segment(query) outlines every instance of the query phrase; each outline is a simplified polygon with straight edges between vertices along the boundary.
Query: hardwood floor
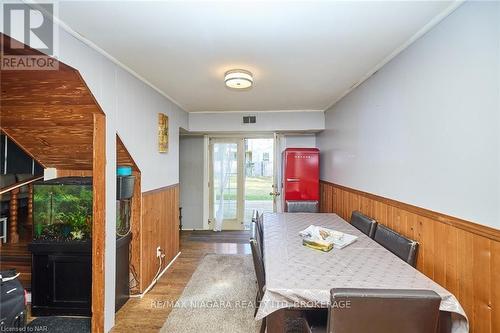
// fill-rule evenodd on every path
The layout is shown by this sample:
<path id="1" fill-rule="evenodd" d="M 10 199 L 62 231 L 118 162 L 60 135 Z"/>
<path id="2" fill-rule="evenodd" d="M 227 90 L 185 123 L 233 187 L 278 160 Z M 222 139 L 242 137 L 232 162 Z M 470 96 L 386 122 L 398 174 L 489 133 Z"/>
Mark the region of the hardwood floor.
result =
<path id="1" fill-rule="evenodd" d="M 248 244 L 250 235 L 250 231 L 227 231 L 214 233 L 213 231 L 200 230 L 198 231 L 185 231 L 186 235 L 186 238 L 188 242 L 192 241 L 218 243 L 229 243 Z"/>
<path id="2" fill-rule="evenodd" d="M 131 298 L 116 315 L 115 325 L 112 332 L 118 333 L 139 332 L 143 333 L 150 332 L 158 332 L 163 325 L 171 310 L 168 304 L 177 301 L 198 265 L 205 255 L 210 253 L 221 254 L 250 254 L 251 252 L 248 242 L 243 241 L 248 238 L 248 231 L 235 231 L 218 233 L 203 231 L 182 231 L 181 236 L 181 254 L 152 289 L 141 299 L 137 298 Z"/>

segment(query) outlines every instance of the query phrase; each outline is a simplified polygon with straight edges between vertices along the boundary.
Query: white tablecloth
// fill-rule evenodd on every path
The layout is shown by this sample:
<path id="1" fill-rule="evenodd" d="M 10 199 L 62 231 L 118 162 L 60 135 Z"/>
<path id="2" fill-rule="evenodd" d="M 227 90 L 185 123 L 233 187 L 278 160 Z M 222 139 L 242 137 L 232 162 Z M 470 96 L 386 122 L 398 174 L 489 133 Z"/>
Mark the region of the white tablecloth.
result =
<path id="1" fill-rule="evenodd" d="M 289 213 L 281 214 L 264 214 L 264 260 L 266 275 L 266 289 L 256 317 L 258 321 L 278 309 L 292 307 L 327 307 L 330 299 L 330 288 L 370 288 L 393 289 L 430 289 L 438 293 L 442 298 L 440 310 L 452 312 L 452 332 L 468 332 L 468 322 L 464 311 L 454 295 L 403 261 L 335 214 Z M 335 249 L 326 253 L 303 246 L 298 232 L 311 225 L 317 225 L 358 236 L 354 243 L 342 249 Z"/>

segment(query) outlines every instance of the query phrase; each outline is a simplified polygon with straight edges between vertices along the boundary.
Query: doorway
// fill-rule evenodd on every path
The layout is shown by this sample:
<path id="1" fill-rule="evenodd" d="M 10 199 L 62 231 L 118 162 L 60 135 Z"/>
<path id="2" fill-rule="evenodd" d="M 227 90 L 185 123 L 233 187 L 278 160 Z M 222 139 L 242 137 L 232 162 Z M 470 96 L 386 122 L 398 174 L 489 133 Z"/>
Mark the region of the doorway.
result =
<path id="1" fill-rule="evenodd" d="M 210 168 L 209 194 L 210 196 L 210 221 L 215 231 L 228 230 L 240 230 L 244 229 L 243 219 L 244 205 L 244 142 L 244 138 L 210 138 L 209 142 Z"/>
<path id="2" fill-rule="evenodd" d="M 275 207 L 273 197 L 273 188 L 275 183 L 274 178 L 274 142 L 273 138 L 247 138 L 245 141 L 245 183 L 244 222 L 246 230 L 250 228 L 253 210 L 257 210 L 260 213 L 267 212 L 271 212 L 275 211 Z"/>
<path id="3" fill-rule="evenodd" d="M 276 196 L 279 195 L 276 185 L 275 150 L 275 140 L 271 137 L 246 138 L 242 137 L 233 137 L 227 138 L 211 137 L 209 141 L 209 219 L 211 228 L 217 231 L 224 230 L 242 230 L 250 228 L 253 209 L 262 212 L 271 212 L 276 211 Z"/>

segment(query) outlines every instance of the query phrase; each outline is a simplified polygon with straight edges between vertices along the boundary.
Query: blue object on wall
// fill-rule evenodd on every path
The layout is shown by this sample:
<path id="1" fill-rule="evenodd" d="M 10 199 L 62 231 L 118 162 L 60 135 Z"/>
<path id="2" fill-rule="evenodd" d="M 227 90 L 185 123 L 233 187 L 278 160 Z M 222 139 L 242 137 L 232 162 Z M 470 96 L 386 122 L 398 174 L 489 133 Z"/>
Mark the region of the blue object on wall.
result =
<path id="1" fill-rule="evenodd" d="M 132 168 L 129 166 L 118 166 L 117 169 L 117 176 L 130 176 L 132 173 Z"/>

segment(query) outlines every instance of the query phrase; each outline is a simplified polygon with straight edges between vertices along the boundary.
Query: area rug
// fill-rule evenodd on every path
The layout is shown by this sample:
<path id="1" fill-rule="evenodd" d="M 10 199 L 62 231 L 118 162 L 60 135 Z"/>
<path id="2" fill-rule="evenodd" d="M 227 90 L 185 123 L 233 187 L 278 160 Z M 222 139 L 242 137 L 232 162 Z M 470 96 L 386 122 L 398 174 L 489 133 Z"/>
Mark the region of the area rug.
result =
<path id="1" fill-rule="evenodd" d="M 36 332 L 59 333 L 66 333 L 70 332 L 75 333 L 91 333 L 90 324 L 90 318 L 74 317 L 62 317 L 52 316 L 50 317 L 38 317 L 36 318 L 28 324 L 26 330 L 22 330 L 22 332 Z"/>
<path id="2" fill-rule="evenodd" d="M 256 285 L 256 280 L 251 255 L 220 255 L 210 254 L 205 256 L 191 278 L 178 301 L 171 305 L 173 308 L 160 332 L 165 333 L 188 333 L 193 332 L 218 333 L 223 332 L 232 333 L 236 332 L 243 333 L 254 333 L 259 331 L 261 323 L 254 320 Z"/>

